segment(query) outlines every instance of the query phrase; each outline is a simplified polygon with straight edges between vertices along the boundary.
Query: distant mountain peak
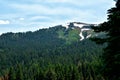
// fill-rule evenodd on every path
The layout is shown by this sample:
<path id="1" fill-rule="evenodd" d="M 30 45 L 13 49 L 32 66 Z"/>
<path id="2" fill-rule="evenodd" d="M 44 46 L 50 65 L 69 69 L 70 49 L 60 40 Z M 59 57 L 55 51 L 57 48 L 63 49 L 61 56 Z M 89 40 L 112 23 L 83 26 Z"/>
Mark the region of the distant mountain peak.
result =
<path id="1" fill-rule="evenodd" d="M 85 35 L 87 36 L 83 35 L 83 32 L 89 33 L 87 32 L 92 31 L 91 26 L 96 26 L 98 24 L 91 24 L 80 22 L 72 22 L 68 23 L 64 25 L 61 25 L 66 28 L 66 30 L 70 28 L 73 29 L 79 29 L 79 31 L 80 41 L 81 41 L 87 38 L 91 37 L 91 34 L 89 34 Z"/>
<path id="2" fill-rule="evenodd" d="M 67 29 L 71 27 L 77 27 L 81 28 L 91 26 L 97 26 L 97 24 L 91 24 L 80 22 L 70 22 L 68 23 L 62 25 L 62 26 L 67 28 Z"/>

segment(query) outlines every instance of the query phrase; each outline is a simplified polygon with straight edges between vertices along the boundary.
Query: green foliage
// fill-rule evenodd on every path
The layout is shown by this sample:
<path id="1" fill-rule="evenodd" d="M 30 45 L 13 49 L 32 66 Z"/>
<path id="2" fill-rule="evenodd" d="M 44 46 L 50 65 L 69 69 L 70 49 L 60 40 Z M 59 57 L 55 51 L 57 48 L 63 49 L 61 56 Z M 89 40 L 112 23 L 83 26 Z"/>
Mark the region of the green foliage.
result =
<path id="1" fill-rule="evenodd" d="M 20 71 L 20 68 L 18 68 L 17 66 L 10 68 L 9 74 L 8 76 L 9 78 L 5 80 L 19 80 L 17 79 L 22 80 L 20 79 L 27 80 L 105 80 L 100 78 L 102 78 L 102 76 L 96 76 L 96 73 L 94 72 L 94 68 L 90 67 L 93 65 L 88 64 L 90 63 L 84 62 L 86 63 L 82 62 L 81 65 L 75 65 L 71 64 L 73 65 L 57 64 L 58 65 L 51 64 L 43 68 L 39 65 L 40 66 L 34 66 L 34 64 L 32 64 L 29 66 L 21 65 L 19 64 L 20 67 L 24 67 L 23 68 L 23 70 L 24 71 L 20 72 L 23 76 L 19 76 L 16 74 L 20 74 L 16 71 Z M 34 69 L 32 68 L 32 69 L 28 67 L 35 67 L 34 68 Z"/>
<path id="2" fill-rule="evenodd" d="M 107 47 L 103 49 L 105 50 L 104 51 L 102 57 L 104 65 L 103 68 L 103 73 L 108 79 L 109 80 L 120 80 L 120 68 L 117 66 L 120 66 L 120 34 L 119 36 L 120 32 L 120 21 L 119 23 L 120 19 L 120 0 L 116 0 L 116 7 L 112 8 L 108 10 L 108 21 L 101 24 L 97 27 L 93 27 L 94 31 L 97 32 L 106 32 L 106 37 L 104 38 L 94 38 L 93 40 L 97 42 L 98 43 L 107 43 Z"/>
<path id="3" fill-rule="evenodd" d="M 60 38 L 66 41 L 66 44 L 71 44 L 73 42 L 79 41 L 80 38 L 79 33 L 80 33 L 79 29 L 70 29 L 66 30 L 59 30 L 58 33 L 59 38 Z"/>
<path id="4" fill-rule="evenodd" d="M 9 71 L 8 77 L 9 75 L 9 80 L 16 80 L 16 75 L 14 71 L 14 68 L 12 66 Z"/>
<path id="5" fill-rule="evenodd" d="M 101 54 L 103 46 L 99 46 L 97 45 L 93 42 L 87 39 L 82 41 L 79 41 L 79 30 L 77 29 L 71 29 L 67 31 L 66 31 L 65 27 L 57 26 L 52 28 L 46 29 L 42 29 L 34 32 L 18 33 L 7 33 L 0 36 L 0 71 L 2 78 L 6 75 L 9 77 L 5 80 L 87 80 L 91 79 L 101 78 L 101 76 L 99 72 L 97 72 L 99 68 L 101 65 L 99 57 Z"/>

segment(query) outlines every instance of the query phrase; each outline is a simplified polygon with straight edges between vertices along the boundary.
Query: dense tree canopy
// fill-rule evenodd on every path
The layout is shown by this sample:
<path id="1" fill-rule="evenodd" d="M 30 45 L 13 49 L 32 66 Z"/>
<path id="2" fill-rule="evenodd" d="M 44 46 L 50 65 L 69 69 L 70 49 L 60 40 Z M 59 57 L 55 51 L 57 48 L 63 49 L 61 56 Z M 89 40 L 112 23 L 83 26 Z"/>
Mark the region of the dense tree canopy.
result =
<path id="1" fill-rule="evenodd" d="M 102 66 L 101 61 L 99 58 L 100 54 L 101 56 L 102 48 L 104 46 L 99 46 L 97 45 L 93 42 L 87 39 L 82 41 L 79 41 L 79 33 L 77 29 L 69 29 L 67 32 L 64 27 L 60 26 L 57 26 L 52 28 L 46 29 L 42 29 L 34 32 L 18 33 L 7 33 L 0 36 L 0 80 L 26 80 L 95 80 L 96 78 L 101 80 L 102 77 L 98 71 L 100 65 L 101 66 Z"/>
<path id="2" fill-rule="evenodd" d="M 120 66 L 120 0 L 116 0 L 116 5 L 115 7 L 108 10 L 108 21 L 101 24 L 97 27 L 93 27 L 93 28 L 95 31 L 96 32 L 105 32 L 106 34 L 106 38 L 93 38 L 93 40 L 94 40 L 98 43 L 107 43 L 107 47 L 105 48 L 104 49 L 103 57 L 104 67 L 103 66 L 104 70 L 103 68 L 104 75 L 108 77 L 108 80 L 120 80 L 120 68 L 117 66 Z"/>
<path id="3" fill-rule="evenodd" d="M 119 69 L 120 63 L 120 21 L 120 0 L 116 0 L 116 7 L 112 8 L 108 11 L 108 21 L 105 22 L 93 28 L 95 32 L 91 31 L 87 32 L 82 32 L 85 36 L 90 33 L 92 32 L 92 35 L 97 35 L 97 37 L 93 38 L 98 44 L 105 43 L 104 45 L 98 45 L 86 38 L 85 40 L 80 41 L 80 37 L 79 34 L 81 30 L 80 28 L 76 28 L 72 29 L 73 25 L 72 23 L 67 31 L 65 27 L 64 27 L 60 25 L 47 29 L 41 29 L 37 31 L 33 32 L 18 33 L 14 33 L 10 32 L 11 33 L 2 34 L 0 37 L 0 80 L 120 80 L 120 67 Z M 101 70 L 103 73 L 103 75 L 101 75 Z M 96 34 L 100 32 L 100 35 Z M 102 48 L 104 48 L 104 51 L 102 51 Z M 101 56 L 102 54 L 102 59 L 100 58 Z"/>

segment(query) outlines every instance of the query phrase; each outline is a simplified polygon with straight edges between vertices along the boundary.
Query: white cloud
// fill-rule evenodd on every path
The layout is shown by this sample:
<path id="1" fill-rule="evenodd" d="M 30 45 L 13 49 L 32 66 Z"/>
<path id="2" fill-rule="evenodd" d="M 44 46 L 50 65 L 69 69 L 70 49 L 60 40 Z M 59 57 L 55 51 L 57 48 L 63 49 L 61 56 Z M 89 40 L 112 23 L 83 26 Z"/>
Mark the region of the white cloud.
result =
<path id="1" fill-rule="evenodd" d="M 21 17 L 21 18 L 18 19 L 22 21 L 25 19 Z"/>
<path id="2" fill-rule="evenodd" d="M 47 2 L 58 3 L 65 3 L 71 1 L 69 0 L 44 0 Z"/>
<path id="3" fill-rule="evenodd" d="M 8 20 L 0 20 L 0 24 L 10 24 L 10 21 Z"/>
<path id="4" fill-rule="evenodd" d="M 26 28 L 26 30 L 31 26 L 32 27 L 31 30 L 36 28 L 37 29 L 41 27 L 42 28 L 46 27 L 53 26 L 66 23 L 69 22 L 73 22 L 77 21 L 89 23 L 99 23 L 104 22 L 107 18 L 107 14 L 106 14 L 108 9 L 109 9 L 113 6 L 115 2 L 112 0 L 77 0 L 42 0 L 18 0 L 20 1 L 14 0 L 1 0 L 5 3 L 2 4 L 7 5 L 4 7 L 9 7 L 4 9 L 6 10 L 3 10 L 3 14 L 1 10 L 0 15 L 0 19 L 1 17 L 0 24 L 11 24 L 7 27 L 9 27 L 11 25 L 17 26 L 19 25 L 18 31 L 21 29 L 21 30 L 25 30 L 24 28 Z M 23 28 L 21 28 L 22 27 L 23 25 Z M 5 26 L 7 25 L 3 25 Z M 6 31 L 5 29 L 4 31 Z M 11 21 L 8 21 L 9 20 Z M 14 29 L 13 30 L 14 32 Z"/>
<path id="5" fill-rule="evenodd" d="M 45 19 L 50 19 L 50 17 L 46 16 L 32 16 L 32 17 L 28 19 L 30 20 L 34 20 Z"/>
<path id="6" fill-rule="evenodd" d="M 109 1 L 111 0 L 107 1 L 109 0 L 44 0 L 44 2 L 49 3 L 56 3 L 60 4 L 61 3 L 66 4 L 70 4 L 74 6 L 74 5 L 77 6 L 91 6 L 100 5 L 100 6 L 104 4 L 109 4 L 114 5 L 115 2 L 113 0 Z M 37 0 L 35 1 L 41 3 L 43 1 L 39 0 Z"/>
<path id="7" fill-rule="evenodd" d="M 51 8 L 47 6 L 43 5 L 45 6 L 41 5 L 35 4 L 28 4 L 24 5 L 18 4 L 13 4 L 12 6 L 17 9 L 23 12 L 25 13 L 23 14 L 37 14 L 41 15 L 39 14 L 50 15 L 68 15 L 66 16 L 71 15 L 73 16 L 77 14 L 76 13 L 79 15 L 79 13 L 84 14 L 85 14 L 86 11 L 84 10 L 85 11 L 82 10 L 74 9 L 70 7 L 64 7 L 60 6 Z"/>

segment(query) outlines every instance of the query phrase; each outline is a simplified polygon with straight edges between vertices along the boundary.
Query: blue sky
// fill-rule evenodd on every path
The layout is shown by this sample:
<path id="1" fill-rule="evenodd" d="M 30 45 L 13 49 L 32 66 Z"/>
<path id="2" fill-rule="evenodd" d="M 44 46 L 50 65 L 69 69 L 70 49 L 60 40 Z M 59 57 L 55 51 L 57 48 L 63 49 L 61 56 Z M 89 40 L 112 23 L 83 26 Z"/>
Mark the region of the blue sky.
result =
<path id="1" fill-rule="evenodd" d="M 0 0 L 0 35 L 1 33 L 12 32 L 19 32 L 30 31 L 34 31 L 43 28 L 45 28 L 61 24 L 64 24 L 68 22 L 74 22 L 72 21 L 80 22 L 93 23 L 98 24 L 107 20 L 107 10 L 114 6 L 114 4 L 115 4 L 113 0 Z"/>

